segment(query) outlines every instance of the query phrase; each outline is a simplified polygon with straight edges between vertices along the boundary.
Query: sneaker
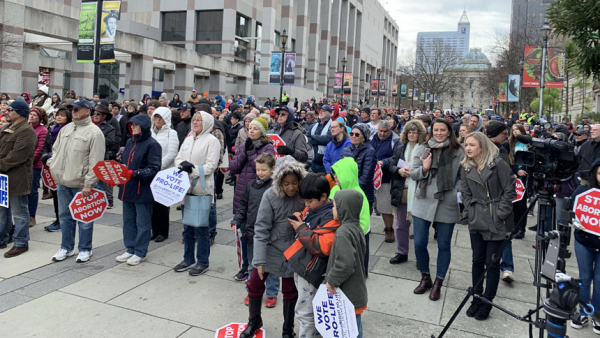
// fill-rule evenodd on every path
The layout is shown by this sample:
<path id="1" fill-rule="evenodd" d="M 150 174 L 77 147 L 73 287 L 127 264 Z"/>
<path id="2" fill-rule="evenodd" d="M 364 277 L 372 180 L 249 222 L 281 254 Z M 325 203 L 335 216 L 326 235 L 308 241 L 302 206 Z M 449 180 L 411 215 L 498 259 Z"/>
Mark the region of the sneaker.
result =
<path id="1" fill-rule="evenodd" d="M 244 304 L 247 306 L 249 306 L 249 296 L 246 296 L 244 300 Z"/>
<path id="2" fill-rule="evenodd" d="M 77 263 L 81 263 L 89 261 L 90 257 L 92 256 L 92 252 L 91 250 L 89 251 L 85 251 L 79 252 L 79 253 L 76 260 Z"/>
<path id="3" fill-rule="evenodd" d="M 503 270 L 502 279 L 502 280 L 508 283 L 510 283 L 514 281 L 514 279 L 513 272 L 508 270 L 504 271 Z"/>
<path id="4" fill-rule="evenodd" d="M 107 209 L 113 209 L 114 207 L 114 205 L 113 204 L 109 204 L 107 207 Z"/>
<path id="5" fill-rule="evenodd" d="M 581 329 L 587 325 L 588 323 L 588 318 L 586 315 L 582 315 L 580 314 L 578 318 L 576 320 L 572 320 L 571 323 L 571 327 L 575 329 Z"/>
<path id="6" fill-rule="evenodd" d="M 60 231 L 60 223 L 58 221 L 54 221 L 53 223 L 43 228 L 49 232 L 53 232 Z"/>
<path id="7" fill-rule="evenodd" d="M 132 257 L 127 260 L 127 264 L 133 266 L 137 265 L 146 260 L 146 257 L 140 257 L 136 255 L 133 255 Z"/>
<path id="8" fill-rule="evenodd" d="M 600 322 L 595 320 L 596 319 L 592 319 L 592 324 L 593 332 L 598 335 L 600 335 Z"/>
<path id="9" fill-rule="evenodd" d="M 127 252 L 126 252 L 121 255 L 116 257 L 117 262 L 123 263 L 129 261 L 127 260 L 133 256 L 134 255 Z"/>
<path id="10" fill-rule="evenodd" d="M 277 302 L 277 298 L 275 297 L 268 297 L 265 302 L 265 306 L 268 308 L 274 308 L 276 306 Z"/>
<path id="11" fill-rule="evenodd" d="M 534 215 L 533 211 L 530 211 L 527 216 L 530 217 L 534 217 Z"/>
<path id="12" fill-rule="evenodd" d="M 203 274 L 209 270 L 209 267 L 204 265 L 196 264 L 194 267 L 193 266 L 189 272 L 189 275 L 194 276 L 202 275 Z"/>
<path id="13" fill-rule="evenodd" d="M 52 258 L 53 261 L 57 262 L 65 260 L 68 257 L 70 257 L 74 255 L 76 251 L 72 250 L 68 251 L 66 249 L 62 249 L 62 247 Z"/>
<path id="14" fill-rule="evenodd" d="M 375 208 L 374 212 L 376 216 L 381 216 L 381 212 L 380 212 L 376 209 Z"/>
<path id="15" fill-rule="evenodd" d="M 234 277 L 235 280 L 238 281 L 246 281 L 248 277 L 248 271 L 245 269 L 241 269 Z"/>
<path id="16" fill-rule="evenodd" d="M 219 200 L 223 199 L 223 194 L 221 193 L 217 193 L 217 197 L 215 197 Z"/>
<path id="17" fill-rule="evenodd" d="M 184 261 L 182 261 L 182 262 L 175 266 L 174 269 L 175 272 L 182 272 L 186 271 L 190 269 L 195 265 L 192 263 L 189 264 Z"/>

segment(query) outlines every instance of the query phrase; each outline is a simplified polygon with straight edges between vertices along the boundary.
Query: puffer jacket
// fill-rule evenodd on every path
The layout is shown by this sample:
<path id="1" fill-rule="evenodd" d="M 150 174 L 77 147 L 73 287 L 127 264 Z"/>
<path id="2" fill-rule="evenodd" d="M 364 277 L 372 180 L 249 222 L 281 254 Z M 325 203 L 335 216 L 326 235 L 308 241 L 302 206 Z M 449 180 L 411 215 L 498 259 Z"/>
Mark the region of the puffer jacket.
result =
<path id="1" fill-rule="evenodd" d="M 20 196 L 30 194 L 33 177 L 33 155 L 38 141 L 34 131 L 27 121 L 22 121 L 21 123 L 3 128 L 0 132 L 0 174 L 4 174 L 8 176 L 9 192 L 9 196 Z"/>
<path id="2" fill-rule="evenodd" d="M 298 161 L 302 163 L 306 163 L 308 159 L 307 148 L 307 140 L 304 134 L 300 129 L 300 128 L 295 122 L 291 121 L 292 122 L 286 122 L 282 129 L 278 123 L 274 123 L 272 127 L 268 132 L 272 134 L 277 134 L 281 137 L 288 147 L 294 149 L 294 153 L 293 157 Z M 293 114 L 292 119 L 293 121 Z"/>
<path id="3" fill-rule="evenodd" d="M 341 156 L 341 158 L 351 157 L 355 160 L 358 166 L 358 171 L 359 185 L 364 192 L 369 203 L 373 203 L 375 199 L 373 179 L 374 179 L 374 173 L 377 162 L 374 149 L 372 148 L 371 144 L 368 140 L 367 142 L 357 147 L 351 144 L 349 147 L 343 149 Z"/>
<path id="4" fill-rule="evenodd" d="M 403 177 L 398 174 L 398 169 L 400 169 L 397 165 L 399 160 L 403 160 L 407 162 L 405 158 L 405 147 L 400 141 L 394 149 L 393 157 L 390 164 L 388 168 L 388 172 L 391 177 L 391 205 L 397 207 L 400 205 L 403 191 L 404 190 L 405 182 L 407 178 Z"/>
<path id="5" fill-rule="evenodd" d="M 105 149 L 104 160 L 110 160 L 116 158 L 116 153 L 114 153 L 112 149 L 114 149 L 115 145 L 115 131 L 114 127 L 110 124 L 105 121 L 97 127 L 102 131 L 105 139 Z"/>
<path id="6" fill-rule="evenodd" d="M 325 152 L 323 159 L 323 163 L 326 170 L 327 174 L 331 174 L 331 166 L 339 160 L 343 150 L 351 145 L 351 141 L 350 138 L 344 138 L 341 142 L 337 142 L 334 140 L 328 143 Z"/>
<path id="7" fill-rule="evenodd" d="M 389 171 L 389 167 L 392 161 L 392 158 L 394 154 L 394 149 L 396 145 L 400 143 L 400 138 L 396 133 L 391 132 L 389 137 L 385 140 L 380 140 L 378 134 L 374 135 L 371 144 L 375 151 L 376 161 L 383 161 L 382 176 L 382 183 L 391 183 L 392 176 Z"/>
<path id="8" fill-rule="evenodd" d="M 514 225 L 513 208 L 512 200 L 516 198 L 515 183 L 515 178 L 509 166 L 501 157 L 497 156 L 490 164 L 484 167 L 480 175 L 474 167 L 467 168 L 461 167 L 461 181 L 460 190 L 464 206 L 463 217 L 468 219 L 470 233 L 480 233 L 485 241 L 495 241 L 504 240 L 507 233 L 511 232 Z"/>
<path id="9" fill-rule="evenodd" d="M 161 168 L 161 162 L 162 152 L 160 144 L 152 137 L 150 117 L 144 113 L 133 117 L 129 122 L 133 122 L 141 126 L 142 134 L 134 135 L 128 140 L 124 151 L 121 158 L 121 163 L 125 165 L 128 169 L 133 171 L 131 179 L 123 185 L 119 185 L 119 199 L 124 202 L 135 203 L 152 203 L 154 200 L 150 187 L 151 182 L 156 174 Z"/>
<path id="10" fill-rule="evenodd" d="M 194 131 L 185 139 L 175 160 L 175 166 L 179 167 L 182 161 L 187 161 L 195 165 L 193 171 L 189 176 L 191 184 L 194 179 L 199 179 L 199 172 L 197 166 L 203 166 L 205 177 L 205 190 L 201 188 L 200 180 L 197 181 L 196 185 L 191 187 L 189 193 L 196 195 L 214 195 L 214 172 L 218 167 L 220 148 L 221 146 L 218 140 L 211 134 L 214 124 L 214 120 L 213 116 L 205 112 L 201 111 L 203 123 L 202 122 L 203 129 L 198 135 Z"/>
<path id="11" fill-rule="evenodd" d="M 189 134 L 191 129 L 191 122 L 192 118 L 190 117 L 191 118 L 182 119 L 178 124 L 176 128 L 177 136 L 178 134 L 179 143 L 180 147 L 182 145 L 185 139 Z"/>
<path id="12" fill-rule="evenodd" d="M 36 125 L 33 129 L 35 133 L 37 138 L 37 142 L 34 153 L 33 160 L 33 169 L 41 169 L 43 165 L 41 160 L 43 153 L 43 149 L 46 138 L 48 134 L 48 129 L 40 123 Z"/>
<path id="13" fill-rule="evenodd" d="M 283 178 L 289 174 L 294 174 L 303 179 L 306 173 L 302 164 L 294 160 L 289 155 L 279 160 L 273 175 L 273 186 L 266 191 L 261 201 L 255 226 L 253 266 L 264 265 L 265 271 L 284 278 L 293 276 L 293 271 L 288 268 L 284 254 L 294 241 L 295 232 L 288 219 L 288 215 L 302 211 L 304 207 L 304 201 L 297 192 L 293 197 L 287 196 L 283 190 L 282 183 Z"/>
<path id="14" fill-rule="evenodd" d="M 177 132 L 171 128 L 171 110 L 165 107 L 160 107 L 153 112 L 152 119 L 157 115 L 161 116 L 165 123 L 161 129 L 157 129 L 155 125 L 151 129 L 152 137 L 160 144 L 162 152 L 161 170 L 174 167 L 174 160 L 178 153 L 179 143 Z"/>
<path id="15" fill-rule="evenodd" d="M 246 127 L 242 127 L 239 131 L 236 139 L 234 145 L 236 151 L 238 150 L 239 146 L 243 146 L 243 145 L 246 140 L 248 136 L 248 131 Z M 254 113 L 249 113 L 244 117 L 243 121 L 251 121 L 257 117 Z"/>
<path id="16" fill-rule="evenodd" d="M 85 187 L 91 188 L 95 187 L 98 181 L 93 169 L 96 164 L 104 159 L 105 149 L 105 138 L 100 129 L 92 123 L 90 116 L 78 121 L 76 120 L 62 128 L 52 148 L 52 156 L 47 163 L 53 177 L 58 184 L 71 188 L 77 188 L 81 189 Z"/>
<path id="17" fill-rule="evenodd" d="M 262 197 L 268 188 L 269 189 L 272 185 L 272 178 L 268 178 L 267 180 L 260 182 L 256 179 L 247 184 L 246 188 L 242 196 L 236 213 L 231 223 L 239 229 L 244 221 L 246 222 L 244 236 L 246 239 L 247 243 L 253 243 L 255 233 L 254 229 Z"/>
<path id="18" fill-rule="evenodd" d="M 229 168 L 232 175 L 239 175 L 236 181 L 233 203 L 233 214 L 235 215 L 239 206 L 240 199 L 245 190 L 248 183 L 255 179 L 256 175 L 256 166 L 255 161 L 258 156 L 263 153 L 267 153 L 274 154 L 274 148 L 269 138 L 263 137 L 261 140 L 263 145 L 258 148 L 247 151 L 242 144 L 229 164 Z"/>

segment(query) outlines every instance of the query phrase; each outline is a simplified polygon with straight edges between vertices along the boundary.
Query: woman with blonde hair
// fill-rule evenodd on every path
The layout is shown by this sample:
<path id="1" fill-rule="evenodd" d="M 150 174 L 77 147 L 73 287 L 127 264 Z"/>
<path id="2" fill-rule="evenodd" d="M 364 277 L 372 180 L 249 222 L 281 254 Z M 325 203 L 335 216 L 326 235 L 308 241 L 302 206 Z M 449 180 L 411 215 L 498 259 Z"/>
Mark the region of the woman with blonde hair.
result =
<path id="1" fill-rule="evenodd" d="M 464 144 L 464 141 L 466 136 L 474 131 L 473 128 L 467 125 L 462 124 L 459 129 L 459 134 L 458 141 L 462 144 Z"/>
<path id="2" fill-rule="evenodd" d="M 480 320 L 488 319 L 492 306 L 479 300 L 483 298 L 491 302 L 496 295 L 500 278 L 500 265 L 498 261 L 492 263 L 492 255 L 497 252 L 507 234 L 511 232 L 514 224 L 512 199 L 516 198 L 515 183 L 515 178 L 509 166 L 499 155 L 498 149 L 493 142 L 481 132 L 474 132 L 467 135 L 465 139 L 465 151 L 466 155 L 461 162 L 462 168 L 460 189 L 465 208 L 462 214 L 467 217 L 472 250 L 472 285 L 478 285 L 475 290 L 475 297 L 466 313 L 470 317 Z M 482 284 L 477 282 L 484 277 L 485 267 L 491 264 L 491 268 L 487 271 L 485 291 Z"/>

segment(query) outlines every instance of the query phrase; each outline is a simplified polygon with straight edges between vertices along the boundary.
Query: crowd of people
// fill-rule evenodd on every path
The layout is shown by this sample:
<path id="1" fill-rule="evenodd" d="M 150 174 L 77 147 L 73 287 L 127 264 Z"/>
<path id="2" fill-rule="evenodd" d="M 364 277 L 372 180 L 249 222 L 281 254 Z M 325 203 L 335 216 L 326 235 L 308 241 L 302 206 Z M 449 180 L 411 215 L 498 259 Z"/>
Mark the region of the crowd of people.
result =
<path id="1" fill-rule="evenodd" d="M 101 160 L 115 160 L 126 166 L 126 183 L 119 185 L 117 198 L 122 201 L 124 252 L 115 260 L 134 266 L 146 260 L 150 240 L 161 242 L 169 237 L 169 208 L 154 200 L 149 184 L 160 170 L 175 168 L 188 174 L 192 184 L 188 196 L 211 196 L 210 211 L 200 216 L 207 219 L 189 221 L 183 205 L 183 259 L 173 270 L 199 276 L 209 269 L 210 248 L 217 234 L 216 202 L 223 199 L 223 184 L 234 186 L 231 228 L 241 236 L 242 268 L 233 278 L 246 283 L 249 324 L 239 337 L 250 338 L 262 325 L 261 308 L 266 290 L 265 307 L 275 307 L 279 290 L 283 293 L 283 337 L 293 337 L 297 318 L 301 337 L 318 336 L 313 317 L 312 301 L 319 286 L 323 283 L 332 294 L 340 288 L 354 305 L 360 338 L 362 334 L 361 314 L 368 305 L 367 285 L 372 213 L 382 217 L 386 243 L 396 243 L 396 255 L 389 260 L 390 265 L 408 262 L 410 239 L 414 240 L 416 264 L 422 278 L 412 292 L 427 295 L 431 301 L 438 301 L 451 261 L 451 242 L 456 224 L 469 230 L 472 253 L 472 280 L 475 285 L 490 264 L 484 282 L 473 291 L 477 294 L 465 314 L 478 320 L 488 319 L 492 306 L 480 299 L 494 300 L 500 281 L 514 282 L 515 274 L 511 242 L 505 248 L 500 261 L 492 262 L 492 255 L 516 227 L 516 240 L 526 237 L 527 197 L 513 204 L 517 178 L 525 184 L 528 198 L 533 196 L 531 173 L 515 159 L 517 152 L 529 149 L 517 136 L 528 135 L 571 143 L 580 159 L 577 173 L 560 178 L 561 189 L 555 196 L 558 208 L 564 208 L 566 199 L 600 186 L 600 126 L 583 117 L 579 123 L 552 124 L 532 113 L 514 111 L 505 116 L 423 109 L 386 109 L 366 106 L 346 107 L 343 102 L 312 99 L 300 102 L 284 94 L 281 106 L 275 97 L 259 105 L 251 95 L 244 101 L 241 95 L 211 98 L 194 90 L 185 102 L 176 93 L 171 99 L 164 93 L 156 100 L 146 94 L 141 101 L 108 102 L 95 94 L 90 98 L 79 96 L 73 91 L 66 92 L 63 100 L 43 86 L 33 98 L 26 92 L 13 100 L 6 94 L 0 94 L 0 173 L 9 176 L 9 208 L 0 207 L 0 250 L 15 242 L 3 257 L 14 258 L 29 251 L 29 228 L 35 226 L 42 168 L 47 166 L 59 188 L 55 191 L 44 189 L 41 199 L 53 199 L 56 220 L 44 229 L 62 232 L 61 246 L 51 259 L 57 263 L 75 255 L 75 229 L 79 230 L 76 262 L 85 264 L 93 254 L 93 224 L 74 220 L 68 206 L 78 192 L 90 197 L 94 188 L 106 191 L 109 208 L 114 208 L 113 186 L 98 180 L 92 169 Z M 582 282 L 580 299 L 600 309 L 600 235 L 575 229 L 575 252 Z M 428 244 L 431 231 L 437 244 L 436 268 L 432 277 Z M 589 323 L 584 311 L 570 326 L 580 329 Z M 590 318 L 595 333 L 600 334 L 600 323 Z M 270 135 L 275 134 L 284 142 L 275 146 Z M 550 230 L 552 222 L 546 222 L 537 226 Z"/>

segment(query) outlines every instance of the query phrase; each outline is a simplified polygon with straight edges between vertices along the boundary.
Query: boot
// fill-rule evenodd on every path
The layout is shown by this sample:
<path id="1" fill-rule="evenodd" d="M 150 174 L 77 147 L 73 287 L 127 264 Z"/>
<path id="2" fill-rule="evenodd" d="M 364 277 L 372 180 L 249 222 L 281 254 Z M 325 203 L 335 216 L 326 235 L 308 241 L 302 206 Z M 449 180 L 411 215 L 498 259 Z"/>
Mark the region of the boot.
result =
<path id="1" fill-rule="evenodd" d="M 49 190 L 46 186 L 43 186 L 43 193 L 42 200 L 52 199 L 53 197 L 52 193 Z"/>
<path id="2" fill-rule="evenodd" d="M 385 236 L 385 242 L 387 243 L 391 243 L 395 242 L 395 236 L 393 226 L 385 226 L 384 232 Z"/>
<path id="3" fill-rule="evenodd" d="M 474 317 L 477 312 L 479 308 L 482 304 L 481 300 L 478 298 L 474 297 L 474 298 L 470 306 L 466 312 L 466 315 L 469 317 Z"/>
<path id="4" fill-rule="evenodd" d="M 474 316 L 475 319 L 480 321 L 485 320 L 488 318 L 490 313 L 492 309 L 492 306 L 486 303 L 482 303 L 478 309 L 478 310 Z"/>
<path id="5" fill-rule="evenodd" d="M 295 335 L 294 331 L 295 309 L 296 302 L 287 301 L 283 300 L 283 310 L 284 320 L 282 338 L 293 338 Z"/>
<path id="6" fill-rule="evenodd" d="M 413 292 L 416 294 L 423 294 L 429 289 L 432 287 L 432 281 L 430 276 L 431 275 L 426 273 L 422 273 L 422 278 L 417 288 L 415 288 Z"/>
<path id="7" fill-rule="evenodd" d="M 36 225 L 36 220 L 35 218 L 30 216 L 30 221 L 29 226 L 32 227 Z"/>
<path id="8" fill-rule="evenodd" d="M 240 334 L 239 338 L 250 338 L 254 337 L 256 331 L 261 328 L 263 324 L 261 316 L 262 296 L 257 298 L 249 298 L 249 304 L 248 302 L 249 310 L 249 321 L 247 326 L 244 331 Z"/>
<path id="9" fill-rule="evenodd" d="M 429 297 L 429 299 L 435 301 L 439 300 L 440 296 L 441 288 L 443 283 L 443 279 L 441 279 L 436 277 L 436 278 L 433 284 Z"/>

